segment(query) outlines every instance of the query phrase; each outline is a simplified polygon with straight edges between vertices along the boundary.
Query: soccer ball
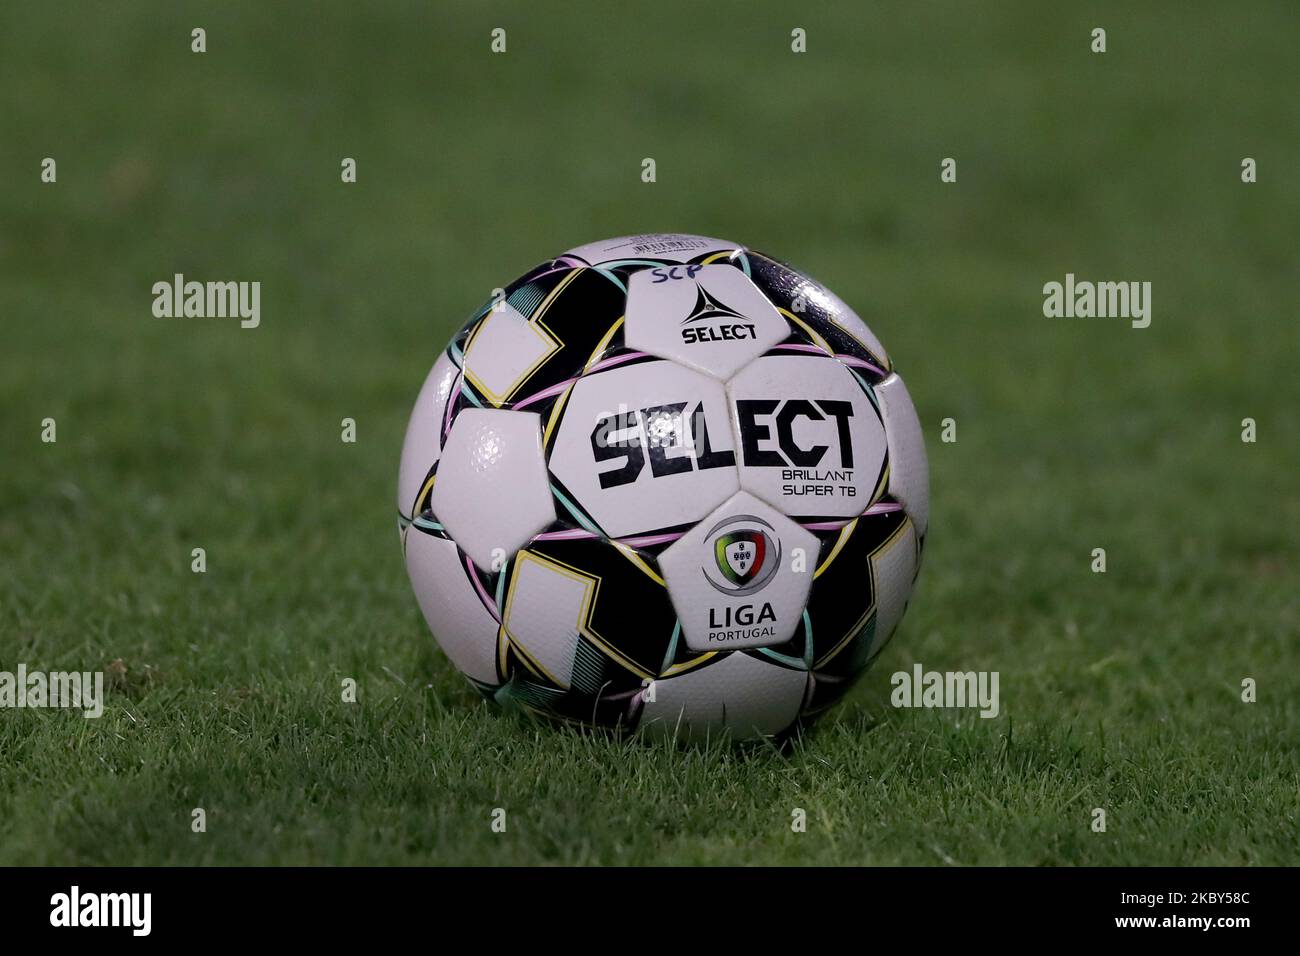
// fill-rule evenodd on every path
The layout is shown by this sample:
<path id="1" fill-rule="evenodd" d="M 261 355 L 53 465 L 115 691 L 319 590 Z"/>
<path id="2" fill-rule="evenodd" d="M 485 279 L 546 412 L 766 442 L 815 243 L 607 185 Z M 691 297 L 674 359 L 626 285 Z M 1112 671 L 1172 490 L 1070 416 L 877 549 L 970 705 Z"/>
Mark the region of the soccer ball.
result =
<path id="1" fill-rule="evenodd" d="M 889 640 L 904 612 L 919 566 L 928 517 L 928 472 L 920 425 L 907 389 L 869 327 L 833 293 L 786 265 L 734 243 L 683 234 L 650 234 L 586 244 L 539 265 L 486 302 L 440 355 L 416 400 L 401 456 L 398 495 L 399 523 L 408 573 L 424 616 L 448 658 L 488 698 L 560 720 L 700 737 L 724 733 L 736 738 L 784 734 L 837 701 Z"/>

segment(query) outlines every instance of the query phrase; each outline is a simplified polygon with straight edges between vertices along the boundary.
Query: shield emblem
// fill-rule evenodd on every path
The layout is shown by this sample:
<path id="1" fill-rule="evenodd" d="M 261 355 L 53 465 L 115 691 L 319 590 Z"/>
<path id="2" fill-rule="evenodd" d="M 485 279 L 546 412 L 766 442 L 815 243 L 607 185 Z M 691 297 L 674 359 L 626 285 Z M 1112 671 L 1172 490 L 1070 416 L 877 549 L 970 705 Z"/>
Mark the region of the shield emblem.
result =
<path id="1" fill-rule="evenodd" d="M 742 530 L 719 537 L 715 543 L 715 556 L 718 569 L 728 581 L 737 586 L 742 586 L 752 581 L 763 568 L 767 550 L 765 537 L 760 531 Z"/>

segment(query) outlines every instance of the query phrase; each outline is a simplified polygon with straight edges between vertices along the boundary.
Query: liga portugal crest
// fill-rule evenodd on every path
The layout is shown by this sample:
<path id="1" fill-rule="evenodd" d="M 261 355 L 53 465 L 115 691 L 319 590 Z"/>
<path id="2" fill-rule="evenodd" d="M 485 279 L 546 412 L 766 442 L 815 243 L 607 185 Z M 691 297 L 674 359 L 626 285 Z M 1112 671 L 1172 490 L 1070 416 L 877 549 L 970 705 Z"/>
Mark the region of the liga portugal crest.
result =
<path id="1" fill-rule="evenodd" d="M 705 575 L 717 590 L 731 594 L 745 594 L 760 590 L 771 578 L 780 563 L 780 545 L 771 526 L 761 519 L 750 515 L 739 515 L 728 519 L 713 529 L 708 536 L 712 539 L 715 568 L 705 568 Z"/>
<path id="2" fill-rule="evenodd" d="M 715 555 L 719 569 L 725 578 L 737 586 L 743 586 L 751 582 L 753 578 L 762 569 L 766 547 L 766 539 L 761 532 L 753 530 L 744 530 L 721 536 L 715 541 Z"/>

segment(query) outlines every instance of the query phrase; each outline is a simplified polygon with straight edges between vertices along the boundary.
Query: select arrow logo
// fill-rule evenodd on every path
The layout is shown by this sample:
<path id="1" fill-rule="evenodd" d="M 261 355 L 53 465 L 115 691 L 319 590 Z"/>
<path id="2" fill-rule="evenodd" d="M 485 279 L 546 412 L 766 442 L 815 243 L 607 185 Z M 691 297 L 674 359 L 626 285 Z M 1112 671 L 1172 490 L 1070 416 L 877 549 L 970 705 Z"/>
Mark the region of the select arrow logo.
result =
<path id="1" fill-rule="evenodd" d="M 691 323 L 715 319 L 736 319 L 748 321 L 745 316 L 709 294 L 697 280 L 697 297 L 696 302 L 689 315 L 681 321 L 683 325 Z"/>

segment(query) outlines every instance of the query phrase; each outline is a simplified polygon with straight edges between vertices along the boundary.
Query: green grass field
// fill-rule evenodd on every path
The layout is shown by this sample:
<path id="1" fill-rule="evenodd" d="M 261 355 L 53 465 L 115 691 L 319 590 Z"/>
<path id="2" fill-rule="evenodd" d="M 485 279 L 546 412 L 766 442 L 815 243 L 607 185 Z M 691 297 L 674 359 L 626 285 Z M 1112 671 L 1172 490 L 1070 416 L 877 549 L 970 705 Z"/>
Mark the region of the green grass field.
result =
<path id="1" fill-rule="evenodd" d="M 0 710 L 0 864 L 299 863 L 1292 864 L 1300 860 L 1300 506 L 1297 128 L 1294 3 L 1092 4 L 1086 12 L 1038 4 L 625 5 L 401 4 L 126 3 L 4 6 L 0 20 L 0 669 L 111 670 L 106 714 L 96 722 L 65 711 Z M 730 236 L 819 275 L 874 326 L 906 378 L 928 435 L 933 505 L 924 569 L 900 634 L 849 699 L 787 752 L 594 738 L 494 713 L 435 650 L 404 575 L 392 504 L 401 436 L 419 384 L 447 337 L 494 288 L 562 249 L 601 237 L 662 229 Z M 175 274 L 262 282 L 262 327 L 242 331 L 234 320 L 155 320 L 150 286 Z M 930 669 L 1000 671 L 1002 715 L 891 708 L 889 674 L 920 662 Z M 1153 324 L 1043 317 L 1041 287 L 1065 276 L 1153 282 Z M 508 53 L 489 54 L 489 31 L 507 28 Z M 1088 51 L 1093 26 L 1108 29 L 1108 53 Z M 958 159 L 958 183 L 939 183 L 942 158 Z M 357 158 L 358 183 L 340 183 L 341 158 Z M 194 26 L 207 29 L 208 53 L 189 52 Z M 340 442 L 341 418 L 356 418 L 358 443 Z M 207 549 L 208 573 L 190 573 L 193 547 Z M 808 53 L 790 52 L 793 27 L 807 29 Z M 40 182 L 42 158 L 57 159 L 57 184 Z M 345 677 L 359 682 L 359 704 L 340 701 Z M 1240 182 L 1245 156 L 1258 160 L 1259 182 Z M 656 159 L 658 182 L 640 182 L 642 158 Z M 790 832 L 794 807 L 808 811 L 807 833 Z M 939 442 L 939 421 L 952 417 L 958 441 Z M 1244 417 L 1258 422 L 1258 442 L 1240 441 Z M 207 833 L 190 832 L 194 807 L 206 809 Z M 57 443 L 41 442 L 42 419 L 57 420 Z M 1107 573 L 1089 571 L 1096 547 L 1107 549 Z M 491 832 L 494 807 L 507 809 L 507 832 Z M 1258 702 L 1240 700 L 1245 677 L 1258 681 Z"/>

